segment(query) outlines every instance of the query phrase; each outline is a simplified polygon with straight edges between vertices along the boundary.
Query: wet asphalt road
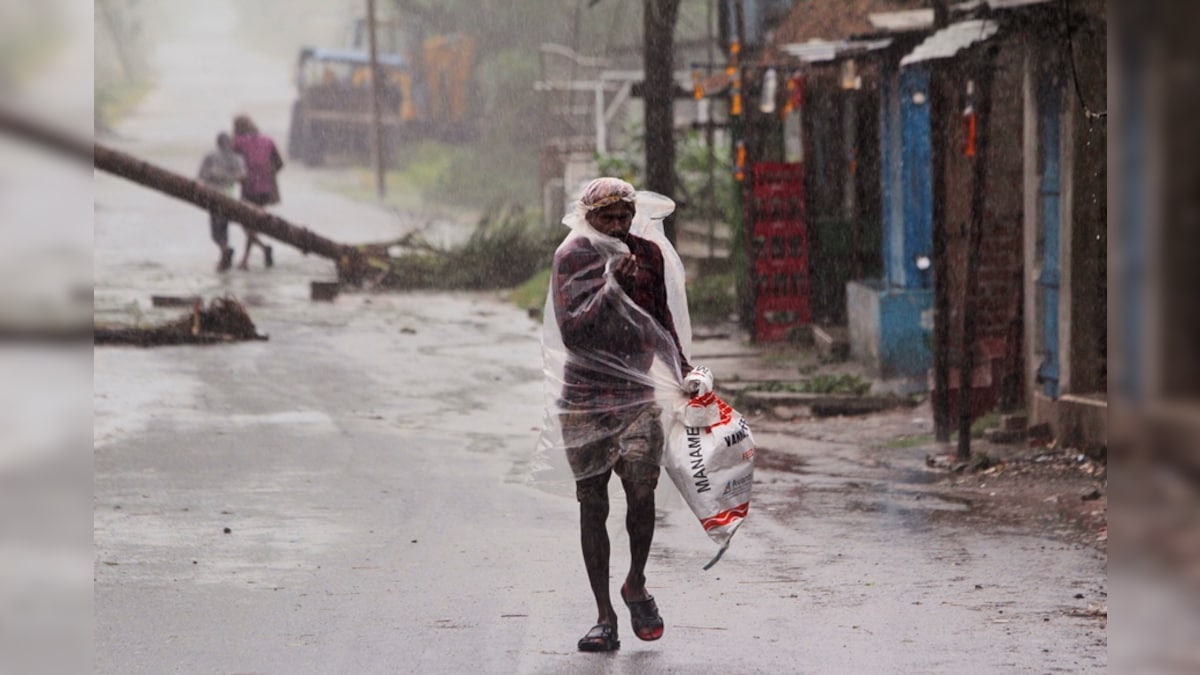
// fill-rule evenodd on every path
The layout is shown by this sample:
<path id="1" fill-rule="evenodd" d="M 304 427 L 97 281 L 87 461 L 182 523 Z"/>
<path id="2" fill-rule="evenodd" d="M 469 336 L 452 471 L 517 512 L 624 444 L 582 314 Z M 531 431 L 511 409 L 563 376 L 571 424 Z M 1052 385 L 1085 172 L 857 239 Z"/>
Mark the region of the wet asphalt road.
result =
<path id="1" fill-rule="evenodd" d="M 276 246 L 277 267 L 217 276 L 204 213 L 112 177 L 95 176 L 96 318 L 154 321 L 174 314 L 149 308 L 150 294 L 233 294 L 242 299 L 269 341 L 210 347 L 98 348 L 94 354 L 95 671 L 106 673 L 707 673 L 1098 672 L 1106 667 L 1106 637 L 1100 625 L 1070 612 L 1107 590 L 1101 555 L 1021 531 L 985 531 L 950 516 L 970 507 L 940 499 L 927 489 L 914 452 L 866 450 L 871 440 L 929 425 L 913 411 L 801 428 L 759 419 L 755 429 L 762 453 L 751 514 L 722 563 L 703 572 L 714 548 L 668 486 L 661 487 L 659 526 L 647 576 L 668 624 L 662 641 L 642 644 L 622 624 L 622 651 L 612 655 L 578 655 L 573 645 L 594 617 L 577 543 L 576 506 L 559 458 L 538 458 L 533 449 L 542 410 L 538 325 L 489 294 L 344 295 L 332 304 L 308 301 L 308 281 L 332 279 L 332 264 Z M 240 110 L 250 110 L 269 134 L 283 136 L 290 93 L 288 67 L 242 50 L 229 38 L 231 3 L 201 2 L 208 20 L 187 20 L 158 54 L 162 87 L 118 127 L 114 145 L 181 171 L 192 173 L 214 132 Z M 322 190 L 320 173 L 289 165 L 283 175 L 281 214 L 344 241 L 372 241 L 402 234 L 419 223 Z M 722 374 L 739 369 L 739 344 L 698 342 L 696 359 Z M 619 500 L 611 517 L 616 576 L 628 558 Z"/>

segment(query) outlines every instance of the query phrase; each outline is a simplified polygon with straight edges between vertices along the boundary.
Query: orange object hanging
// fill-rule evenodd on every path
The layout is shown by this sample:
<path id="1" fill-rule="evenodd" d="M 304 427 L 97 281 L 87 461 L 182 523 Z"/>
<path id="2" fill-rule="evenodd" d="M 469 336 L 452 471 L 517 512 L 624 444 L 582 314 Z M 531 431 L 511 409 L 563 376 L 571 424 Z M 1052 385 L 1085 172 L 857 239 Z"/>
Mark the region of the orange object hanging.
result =
<path id="1" fill-rule="evenodd" d="M 967 157 L 976 157 L 977 123 L 977 116 L 972 106 L 968 106 L 963 114 L 965 130 L 965 140 L 964 155 Z"/>
<path id="2" fill-rule="evenodd" d="M 746 155 L 746 150 L 744 141 L 738 141 L 736 146 L 735 165 L 735 180 L 743 183 L 745 175 Z"/>
<path id="3" fill-rule="evenodd" d="M 798 108 L 804 106 L 804 95 L 805 81 L 803 75 L 796 75 L 789 79 L 788 86 L 790 94 L 789 104 L 794 108 Z"/>

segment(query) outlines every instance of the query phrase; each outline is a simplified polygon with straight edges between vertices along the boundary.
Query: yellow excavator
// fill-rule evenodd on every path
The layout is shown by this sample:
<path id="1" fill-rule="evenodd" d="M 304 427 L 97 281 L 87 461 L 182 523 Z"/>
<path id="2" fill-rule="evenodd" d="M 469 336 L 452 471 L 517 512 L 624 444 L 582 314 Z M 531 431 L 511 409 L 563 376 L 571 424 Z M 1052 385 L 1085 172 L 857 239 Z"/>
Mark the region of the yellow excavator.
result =
<path id="1" fill-rule="evenodd" d="M 395 160 L 403 141 L 430 137 L 451 140 L 469 137 L 473 133 L 472 90 L 476 48 L 473 38 L 457 33 L 425 37 L 405 32 L 396 21 L 377 22 L 377 66 L 381 77 L 380 98 L 385 159 Z M 294 73 L 298 94 L 292 109 L 287 148 L 289 158 L 311 165 L 320 165 L 331 154 L 366 163 L 370 159 L 373 118 L 370 55 L 366 45 L 365 20 L 358 20 L 349 48 L 302 47 Z"/>

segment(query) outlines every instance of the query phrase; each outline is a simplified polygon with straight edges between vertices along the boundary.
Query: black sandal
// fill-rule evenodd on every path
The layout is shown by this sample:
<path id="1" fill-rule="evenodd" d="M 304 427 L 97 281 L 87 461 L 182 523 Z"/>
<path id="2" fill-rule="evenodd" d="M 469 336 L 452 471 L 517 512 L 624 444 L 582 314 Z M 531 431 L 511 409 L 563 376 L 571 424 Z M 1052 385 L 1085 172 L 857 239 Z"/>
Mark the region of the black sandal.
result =
<path id="1" fill-rule="evenodd" d="M 582 652 L 606 652 L 619 650 L 620 643 L 618 639 L 615 626 L 608 624 L 595 624 L 585 636 L 578 641 L 578 650 Z"/>
<path id="2" fill-rule="evenodd" d="M 621 592 L 622 599 L 630 610 L 632 626 L 637 637 L 644 641 L 653 641 L 662 637 L 664 630 L 664 623 L 653 597 L 649 596 L 645 600 L 631 601 L 625 595 L 626 587 L 622 585 Z"/>

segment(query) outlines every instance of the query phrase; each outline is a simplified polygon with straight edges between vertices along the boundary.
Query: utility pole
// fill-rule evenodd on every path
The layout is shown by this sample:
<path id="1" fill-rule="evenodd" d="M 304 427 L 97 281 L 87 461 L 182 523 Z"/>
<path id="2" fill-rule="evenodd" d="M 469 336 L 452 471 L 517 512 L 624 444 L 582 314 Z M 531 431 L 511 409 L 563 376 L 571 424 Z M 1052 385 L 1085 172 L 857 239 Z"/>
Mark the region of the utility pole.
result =
<path id="1" fill-rule="evenodd" d="M 860 255 L 862 235 L 857 196 L 858 178 L 858 87 L 858 75 L 855 60 L 843 62 L 842 84 L 843 104 L 843 152 L 845 164 L 843 191 L 842 216 L 850 227 L 851 239 L 851 256 L 852 278 L 857 279 L 862 278 L 863 274 Z"/>
<path id="2" fill-rule="evenodd" d="M 734 34 L 730 50 L 727 74 L 732 78 L 729 116 L 732 157 L 735 174 L 735 194 L 737 218 L 741 223 L 739 237 L 742 249 L 740 269 L 737 278 L 737 295 L 740 301 L 739 318 L 743 328 L 752 329 L 754 325 L 755 287 L 748 258 L 750 237 L 748 233 L 754 222 L 747 214 L 746 177 L 742 163 L 746 159 L 744 142 L 747 128 L 744 119 L 745 111 L 742 102 L 741 52 L 745 44 L 745 25 L 743 0 L 734 0 Z"/>
<path id="3" fill-rule="evenodd" d="M 376 178 L 377 197 L 381 200 L 385 197 L 385 157 L 384 138 L 382 125 L 381 80 L 377 57 L 377 47 L 375 5 L 375 0 L 367 0 L 367 20 L 371 81 L 372 129 L 371 142 Z"/>
<path id="4" fill-rule="evenodd" d="M 643 4 L 643 51 L 645 127 L 645 166 L 646 188 L 672 198 L 675 194 L 676 179 L 673 107 L 676 87 L 674 79 L 674 35 L 680 0 L 646 0 Z M 669 241 L 676 242 L 675 221 L 673 216 L 664 220 L 664 233 Z"/>
<path id="5" fill-rule="evenodd" d="M 973 85 L 977 93 L 978 104 L 976 110 L 979 132 L 976 139 L 976 152 L 972 168 L 971 217 L 969 223 L 968 253 L 965 284 L 962 336 L 957 458 L 964 461 L 970 458 L 972 389 L 971 374 L 974 369 L 979 264 L 986 196 L 986 181 L 992 96 L 992 83 L 995 64 L 995 49 L 990 45 L 984 48 L 984 57 L 977 59 L 977 76 Z"/>
<path id="6" fill-rule="evenodd" d="M 707 187 L 705 200 L 708 223 L 708 256 L 711 261 L 715 256 L 715 231 L 717 204 L 715 193 L 714 123 L 712 108 L 708 107 L 705 122 L 705 139 L 707 151 Z M 714 44 L 715 39 L 714 28 L 714 4 L 716 0 L 707 0 L 706 5 L 707 57 L 706 74 L 711 74 L 715 63 Z M 700 101 L 701 105 L 709 106 L 709 101 Z"/>
<path id="7" fill-rule="evenodd" d="M 951 425 L 950 414 L 950 372 L 949 353 L 950 331 L 950 308 L 948 282 L 946 275 L 949 265 L 946 246 L 947 231 L 946 224 L 946 126 L 949 109 L 944 83 L 944 70 L 935 60 L 930 62 L 929 93 L 931 138 L 932 208 L 932 248 L 934 309 L 933 348 L 934 390 L 931 397 L 936 441 L 944 443 L 949 442 Z M 947 26 L 949 15 L 947 0 L 934 0 L 934 33 Z M 960 385 L 969 378 L 968 374 L 960 377 Z"/>

